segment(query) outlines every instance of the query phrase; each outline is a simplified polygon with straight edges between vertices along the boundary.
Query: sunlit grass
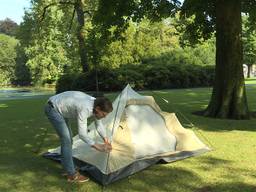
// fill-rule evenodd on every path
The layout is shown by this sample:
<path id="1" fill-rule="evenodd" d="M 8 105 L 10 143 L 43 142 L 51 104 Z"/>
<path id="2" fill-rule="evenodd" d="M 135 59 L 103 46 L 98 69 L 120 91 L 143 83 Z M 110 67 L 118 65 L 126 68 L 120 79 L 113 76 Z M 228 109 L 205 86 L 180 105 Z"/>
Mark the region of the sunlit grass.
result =
<path id="1" fill-rule="evenodd" d="M 49 128 L 48 134 L 41 151 L 45 151 L 49 148 L 55 147 L 59 145 L 59 141 L 45 116 L 44 117 L 43 108 L 48 96 L 33 99 L 13 100 L 1 101 L 0 108 L 0 181 L 0 192 L 32 192 L 37 191 L 48 192 L 98 192 L 102 191 L 115 192 L 130 192 L 134 191 L 139 192 L 161 192 L 165 191 L 176 192 L 252 192 L 256 191 L 256 165 L 255 161 L 256 141 L 256 119 L 239 121 L 214 119 L 193 115 L 193 112 L 202 110 L 207 106 L 211 93 L 211 88 L 201 88 L 197 89 L 186 89 L 154 91 L 144 91 L 142 94 L 153 95 L 163 110 L 171 112 L 176 112 L 181 122 L 185 125 L 191 122 L 199 128 L 194 130 L 199 137 L 214 150 L 201 156 L 163 165 L 161 164 L 155 165 L 141 172 L 103 188 L 92 180 L 84 184 L 69 184 L 61 175 L 62 170 L 60 164 L 43 158 L 33 152 L 37 149 L 46 129 Z M 256 86 L 248 86 L 247 91 L 249 106 L 252 111 L 256 111 Z M 108 95 L 113 99 L 117 94 Z M 169 103 L 164 102 L 161 98 L 167 99 Z M 72 127 L 76 134 L 76 126 Z"/>
<path id="2" fill-rule="evenodd" d="M 256 77 L 251 77 L 253 78 L 247 78 L 245 81 L 246 86 L 247 85 L 251 85 L 252 84 L 256 85 Z"/>

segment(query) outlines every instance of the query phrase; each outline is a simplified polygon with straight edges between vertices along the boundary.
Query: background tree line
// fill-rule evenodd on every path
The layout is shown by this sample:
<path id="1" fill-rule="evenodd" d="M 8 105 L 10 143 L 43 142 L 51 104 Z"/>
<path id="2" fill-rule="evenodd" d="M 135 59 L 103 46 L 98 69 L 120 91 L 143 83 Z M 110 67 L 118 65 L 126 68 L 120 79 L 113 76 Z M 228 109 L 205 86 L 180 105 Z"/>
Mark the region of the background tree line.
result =
<path id="1" fill-rule="evenodd" d="M 209 41 L 201 42 L 193 46 L 187 43 L 182 30 L 185 24 L 181 22 L 179 14 L 172 18 L 168 18 L 158 22 L 153 22 L 146 18 L 138 22 L 129 21 L 129 26 L 121 33 L 120 37 L 116 38 L 115 31 L 115 27 L 110 28 L 111 35 L 106 37 L 100 27 L 93 23 L 89 16 L 87 21 L 82 30 L 85 39 L 86 57 L 88 68 L 87 72 L 84 70 L 79 53 L 79 41 L 77 35 L 78 22 L 71 22 L 73 8 L 68 6 L 52 6 L 48 8 L 42 20 L 43 9 L 48 3 L 41 1 L 32 1 L 31 9 L 26 11 L 22 23 L 16 28 L 14 33 L 11 38 L 15 39 L 16 43 L 13 47 L 13 51 L 6 51 L 15 55 L 11 57 L 15 60 L 14 64 L 10 62 L 5 63 L 13 69 L 11 78 L 3 84 L 28 85 L 34 85 L 55 84 L 59 77 L 64 74 L 68 74 L 88 72 L 96 67 L 101 68 L 116 69 L 123 65 L 137 65 L 137 66 L 154 63 L 154 65 L 160 66 L 168 63 L 180 65 L 184 64 L 199 65 L 214 65 L 215 57 L 215 41 L 213 36 Z M 1 74 L 5 74 L 4 70 Z"/>
<path id="2" fill-rule="evenodd" d="M 221 117 L 240 118 L 248 117 L 248 110 L 242 72 L 242 63 L 245 62 L 250 65 L 254 63 L 255 53 L 255 30 L 254 26 L 255 16 L 255 3 L 249 0 L 237 1 L 209 0 L 205 1 L 185 0 L 182 6 L 178 0 L 169 1 L 165 0 L 157 1 L 140 1 L 128 0 L 112 1 L 56 0 L 50 2 L 46 0 L 31 0 L 31 8 L 26 11 L 23 22 L 18 26 L 14 36 L 17 40 L 16 44 L 12 44 L 13 56 L 6 56 L 10 51 L 3 52 L 1 68 L 1 74 L 5 80 L 2 84 L 31 85 L 55 84 L 64 75 L 77 74 L 88 79 L 92 73 L 103 77 L 105 69 L 116 71 L 114 79 L 119 76 L 118 71 L 123 71 L 130 76 L 136 76 L 135 72 L 140 68 L 164 72 L 157 75 L 162 78 L 160 82 L 175 73 L 165 73 L 171 64 L 179 67 L 178 71 L 183 71 L 185 75 L 187 70 L 180 70 L 184 66 L 191 65 L 191 69 L 203 70 L 195 66 L 216 66 L 216 70 L 211 72 L 216 76 L 212 98 L 204 115 Z M 15 62 L 6 62 L 3 58 L 14 58 Z M 165 88 L 172 87 L 172 84 L 163 87 Z M 243 40 L 244 50 L 240 45 Z M 240 19 L 243 11 L 243 21 Z M 231 39 L 240 36 L 244 38 Z M 130 65 L 134 70 L 129 71 Z M 203 73 L 195 72 L 198 76 Z M 143 71 L 147 74 L 154 74 L 149 72 Z M 8 71 L 5 65 L 9 65 Z M 198 86 L 190 84 L 186 86 Z M 125 75 L 126 81 L 129 76 Z"/>

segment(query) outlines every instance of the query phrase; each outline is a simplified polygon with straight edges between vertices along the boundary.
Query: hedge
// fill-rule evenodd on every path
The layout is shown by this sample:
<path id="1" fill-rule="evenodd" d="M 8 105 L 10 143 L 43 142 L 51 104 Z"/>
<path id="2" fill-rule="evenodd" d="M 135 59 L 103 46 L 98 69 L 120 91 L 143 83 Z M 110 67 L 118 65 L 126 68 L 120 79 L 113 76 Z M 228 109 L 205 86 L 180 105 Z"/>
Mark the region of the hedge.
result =
<path id="1" fill-rule="evenodd" d="M 187 88 L 192 87 L 201 87 L 212 86 L 214 78 L 214 66 L 186 65 L 176 65 L 168 64 L 159 66 L 159 65 L 142 64 L 140 65 L 124 65 L 117 69 L 101 68 L 97 70 L 99 86 L 99 91 L 117 91 L 122 90 L 129 82 L 136 90 L 155 89 Z M 96 91 L 96 70 L 92 70 L 86 73 L 76 74 L 65 74 L 61 76 L 56 85 L 56 92 L 58 93 L 69 90 L 90 91 Z"/>

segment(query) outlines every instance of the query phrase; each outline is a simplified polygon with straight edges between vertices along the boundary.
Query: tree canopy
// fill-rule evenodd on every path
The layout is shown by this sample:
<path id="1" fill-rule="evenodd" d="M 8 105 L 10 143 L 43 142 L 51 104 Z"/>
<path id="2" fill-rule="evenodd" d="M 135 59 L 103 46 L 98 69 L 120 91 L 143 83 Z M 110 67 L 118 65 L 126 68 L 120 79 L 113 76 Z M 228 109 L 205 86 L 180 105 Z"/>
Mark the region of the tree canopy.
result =
<path id="1" fill-rule="evenodd" d="M 109 1 L 99 0 L 95 1 L 73 0 L 62 1 L 58 0 L 51 1 L 31 0 L 31 9 L 27 11 L 18 31 L 17 35 L 20 41 L 20 45 L 18 49 L 17 68 L 28 67 L 26 71 L 30 73 L 33 84 L 54 83 L 64 73 L 82 72 L 86 74 L 100 67 L 106 67 L 110 69 L 118 68 L 124 65 L 142 65 L 151 59 L 153 63 L 160 67 L 169 59 L 169 63 L 182 63 L 179 58 L 182 58 L 184 63 L 196 63 L 200 65 L 212 65 L 215 60 L 214 55 L 216 50 L 215 76 L 216 77 L 211 100 L 203 115 L 214 117 L 239 119 L 250 117 L 246 97 L 242 67 L 242 62 L 254 63 L 254 48 L 256 8 L 256 2 L 252 0 L 242 0 L 238 1 L 226 0 L 186 0 L 182 3 L 178 0 L 127 0 Z M 246 16 L 246 20 L 242 22 L 241 15 Z M 182 52 L 186 56 L 181 56 Z"/>
<path id="2" fill-rule="evenodd" d="M 0 48 L 1 46 L 0 53 L 0 85 L 4 85 L 11 84 L 11 82 L 14 78 L 14 72 L 16 64 L 16 47 L 19 41 L 14 38 L 4 34 L 0 34 Z"/>
<path id="3" fill-rule="evenodd" d="M 6 34 L 7 35 L 14 36 L 16 35 L 16 31 L 18 27 L 18 24 L 12 20 L 8 18 L 4 19 L 6 20 L 0 20 L 0 33 Z"/>

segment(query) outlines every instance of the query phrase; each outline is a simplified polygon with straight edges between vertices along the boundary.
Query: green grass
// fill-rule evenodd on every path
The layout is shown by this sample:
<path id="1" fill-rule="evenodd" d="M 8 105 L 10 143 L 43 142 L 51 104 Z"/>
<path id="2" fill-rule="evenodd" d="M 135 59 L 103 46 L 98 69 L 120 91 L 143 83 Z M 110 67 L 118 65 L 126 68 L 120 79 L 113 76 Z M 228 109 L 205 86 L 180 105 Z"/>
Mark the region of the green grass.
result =
<path id="1" fill-rule="evenodd" d="M 245 84 L 249 85 L 254 84 L 252 85 L 256 85 L 256 78 L 255 77 L 253 78 L 248 78 L 245 80 Z"/>
<path id="2" fill-rule="evenodd" d="M 54 162 L 43 158 L 31 151 L 36 149 L 43 135 L 46 128 L 49 127 L 49 132 L 45 141 L 42 151 L 58 146 L 58 139 L 45 116 L 43 112 L 43 106 L 48 96 L 44 96 L 40 98 L 32 99 L 14 100 L 0 101 L 0 185 L 0 192 L 33 192 L 37 191 L 44 192 L 72 192 L 97 192 L 104 191 L 113 192 L 113 191 L 160 192 L 164 191 L 173 192 L 256 192 L 256 119 L 239 121 L 214 119 L 193 115 L 192 112 L 204 109 L 208 103 L 211 93 L 211 88 L 200 88 L 196 89 L 187 89 L 155 91 L 154 95 L 163 110 L 171 112 L 176 112 L 181 122 L 185 125 L 189 122 L 180 114 L 183 114 L 200 129 L 195 131 L 199 137 L 206 143 L 210 142 L 214 150 L 203 155 L 168 164 L 161 164 L 155 165 L 141 172 L 103 188 L 93 181 L 83 184 L 70 184 L 59 174 L 62 173 L 60 164 Z M 256 111 L 256 85 L 247 87 L 248 102 L 251 110 Z M 170 100 L 170 104 L 163 103 L 160 97 Z M 143 92 L 143 94 L 152 94 L 152 92 Z M 114 94 L 110 95 L 113 99 Z"/>

